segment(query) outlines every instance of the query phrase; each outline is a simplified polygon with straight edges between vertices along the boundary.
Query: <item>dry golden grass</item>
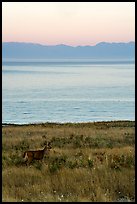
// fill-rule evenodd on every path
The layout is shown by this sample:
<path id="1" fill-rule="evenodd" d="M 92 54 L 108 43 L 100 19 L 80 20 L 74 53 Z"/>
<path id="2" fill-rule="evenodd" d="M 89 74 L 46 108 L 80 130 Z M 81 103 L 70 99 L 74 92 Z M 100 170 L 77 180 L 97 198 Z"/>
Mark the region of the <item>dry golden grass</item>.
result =
<path id="1" fill-rule="evenodd" d="M 83 123 L 79 124 L 49 124 L 25 125 L 19 126 L 11 125 L 2 127 L 2 198 L 3 202 L 7 202 L 11 201 L 16 202 L 22 201 L 33 202 L 51 202 L 63 201 L 78 202 L 76 201 L 101 202 L 116 201 L 123 198 L 131 200 L 135 200 L 135 128 L 135 123 L 128 121 L 118 121 L 114 122 Z M 52 147 L 49 156 L 44 157 L 43 161 L 35 161 L 26 167 L 22 157 L 23 152 L 27 150 L 33 150 L 43 148 L 45 141 L 52 141 Z"/>

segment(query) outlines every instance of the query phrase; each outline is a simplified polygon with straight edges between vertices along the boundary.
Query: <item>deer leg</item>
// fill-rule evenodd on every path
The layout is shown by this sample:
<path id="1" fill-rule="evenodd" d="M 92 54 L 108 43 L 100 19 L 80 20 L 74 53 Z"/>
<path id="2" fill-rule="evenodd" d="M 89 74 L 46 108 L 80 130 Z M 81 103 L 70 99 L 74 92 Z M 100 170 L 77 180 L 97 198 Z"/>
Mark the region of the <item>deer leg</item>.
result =
<path id="1" fill-rule="evenodd" d="M 33 158 L 31 157 L 29 157 L 28 160 L 28 164 L 30 164 L 32 162 Z"/>

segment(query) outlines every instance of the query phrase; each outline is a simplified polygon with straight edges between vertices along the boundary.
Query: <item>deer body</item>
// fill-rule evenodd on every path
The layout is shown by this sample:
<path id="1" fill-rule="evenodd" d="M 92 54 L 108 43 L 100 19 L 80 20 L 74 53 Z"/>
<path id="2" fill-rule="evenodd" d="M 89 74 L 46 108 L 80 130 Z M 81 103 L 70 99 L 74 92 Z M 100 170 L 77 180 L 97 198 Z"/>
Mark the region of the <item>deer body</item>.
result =
<path id="1" fill-rule="evenodd" d="M 27 160 L 29 164 L 34 160 L 42 160 L 44 156 L 44 154 L 48 154 L 50 149 L 51 149 L 50 143 L 47 143 L 47 144 L 44 148 L 43 150 L 27 151 L 25 151 L 23 155 L 24 160 L 27 162 Z"/>

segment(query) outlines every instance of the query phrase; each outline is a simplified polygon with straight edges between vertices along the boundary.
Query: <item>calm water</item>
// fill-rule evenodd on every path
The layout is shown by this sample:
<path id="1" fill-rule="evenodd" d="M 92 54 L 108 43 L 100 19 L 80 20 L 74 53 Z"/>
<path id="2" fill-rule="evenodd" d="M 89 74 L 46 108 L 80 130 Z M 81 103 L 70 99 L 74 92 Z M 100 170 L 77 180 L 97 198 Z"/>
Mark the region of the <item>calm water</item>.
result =
<path id="1" fill-rule="evenodd" d="M 52 122 L 76 122 L 120 120 L 135 120 L 135 65 L 131 63 L 118 63 L 102 62 L 97 63 L 91 62 L 81 62 L 77 63 L 73 62 L 69 63 L 65 62 L 57 62 L 52 63 L 44 62 L 40 63 L 40 62 L 13 63 L 3 63 L 2 72 L 2 123 L 13 123 L 22 124 L 27 123 Z"/>

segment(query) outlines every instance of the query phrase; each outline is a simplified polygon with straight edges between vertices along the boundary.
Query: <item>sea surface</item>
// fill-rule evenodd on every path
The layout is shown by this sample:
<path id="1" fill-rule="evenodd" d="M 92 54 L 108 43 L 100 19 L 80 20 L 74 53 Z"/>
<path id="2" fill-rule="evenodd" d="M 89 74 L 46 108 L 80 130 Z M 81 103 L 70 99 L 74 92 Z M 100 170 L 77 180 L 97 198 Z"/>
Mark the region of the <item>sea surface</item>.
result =
<path id="1" fill-rule="evenodd" d="M 22 124 L 48 122 L 86 122 L 101 121 L 124 120 L 135 120 L 135 64 L 129 61 L 70 61 L 72 62 L 66 61 L 39 62 L 35 61 L 31 62 L 3 62 L 2 67 L 2 123 Z"/>

